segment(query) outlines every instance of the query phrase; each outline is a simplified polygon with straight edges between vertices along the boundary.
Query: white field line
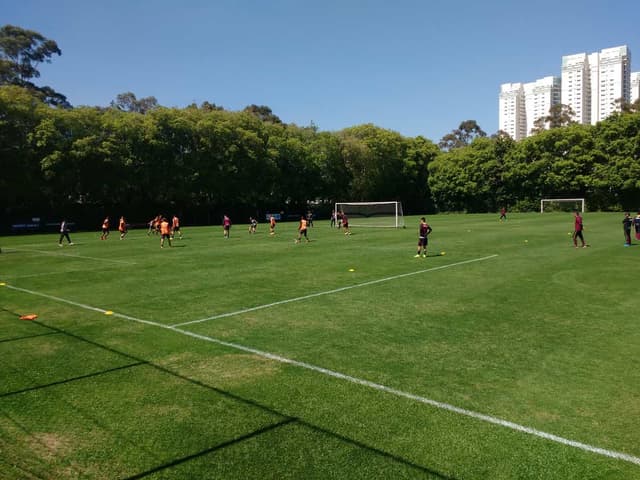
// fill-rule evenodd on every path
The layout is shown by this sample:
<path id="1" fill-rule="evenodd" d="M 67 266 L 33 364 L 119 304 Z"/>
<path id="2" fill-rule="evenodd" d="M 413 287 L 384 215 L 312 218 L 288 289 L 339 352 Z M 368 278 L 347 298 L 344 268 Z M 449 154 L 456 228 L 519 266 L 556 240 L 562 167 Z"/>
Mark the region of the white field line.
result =
<path id="1" fill-rule="evenodd" d="M 46 251 L 30 249 L 16 248 L 11 248 L 6 251 L 14 251 L 34 253 L 44 255 L 57 256 L 74 257 L 72 258 L 88 259 L 96 261 L 100 261 L 104 262 L 124 264 L 129 265 L 133 265 L 137 262 L 133 262 L 121 260 L 106 259 L 104 258 L 87 256 L 71 254 L 64 253 L 56 251 Z"/>
<path id="2" fill-rule="evenodd" d="M 499 256 L 495 254 L 488 256 L 454 263 L 393 276 L 352 285 L 330 290 L 284 300 L 257 306 L 200 319 L 171 325 L 173 327 L 179 327 L 242 314 L 294 302 L 305 300 L 321 296 L 332 294 L 385 282 L 419 274 L 440 270 L 457 266 L 487 260 Z"/>
<path id="3" fill-rule="evenodd" d="M 62 275 L 70 273 L 80 272 L 95 271 L 95 269 L 89 268 L 84 268 L 82 269 L 60 270 L 56 271 L 44 272 L 30 274 L 18 275 L 4 274 L 0 274 L 0 278 L 18 279 L 38 277 L 42 276 L 57 275 Z M 124 264 L 116 264 L 116 265 L 100 267 L 104 270 L 115 268 L 119 268 L 127 266 Z"/>
<path id="4" fill-rule="evenodd" d="M 147 325 L 171 331 L 200 340 L 216 344 L 256 355 L 267 359 L 317 372 L 327 376 L 343 380 L 402 398 L 425 404 L 430 406 L 531 435 L 560 444 L 588 452 L 640 465 L 640 457 L 583 443 L 492 416 L 480 413 L 399 390 L 380 384 L 307 363 L 298 361 L 235 343 L 229 342 L 170 326 L 147 320 L 140 319 L 124 314 L 113 312 L 112 316 Z M 5 285 L 6 288 L 64 303 L 95 312 L 106 313 L 104 309 L 83 304 L 46 294 L 9 285 Z"/>

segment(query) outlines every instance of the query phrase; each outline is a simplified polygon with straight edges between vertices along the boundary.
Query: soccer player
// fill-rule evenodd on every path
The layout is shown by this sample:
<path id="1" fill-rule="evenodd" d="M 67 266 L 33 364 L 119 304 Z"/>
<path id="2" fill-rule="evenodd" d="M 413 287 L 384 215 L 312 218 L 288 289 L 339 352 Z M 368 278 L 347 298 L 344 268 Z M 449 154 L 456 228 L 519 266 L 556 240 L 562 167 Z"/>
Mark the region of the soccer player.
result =
<path id="1" fill-rule="evenodd" d="M 624 219 L 622 221 L 624 234 L 625 238 L 625 242 L 624 246 L 630 246 L 631 244 L 631 227 L 633 223 L 633 221 L 628 211 L 627 213 L 626 211 Z"/>
<path id="2" fill-rule="evenodd" d="M 110 220 L 108 216 L 103 220 L 102 229 L 102 233 L 100 239 L 102 240 L 106 240 L 109 234 L 109 226 Z"/>
<path id="3" fill-rule="evenodd" d="M 418 258 L 422 255 L 423 259 L 427 257 L 428 235 L 432 232 L 432 228 L 427 224 L 425 217 L 421 217 L 419 227 L 419 234 L 418 247 L 417 254 L 413 257 Z"/>
<path id="4" fill-rule="evenodd" d="M 347 215 L 342 212 L 341 215 L 341 221 L 342 227 L 344 230 L 344 234 L 347 235 L 351 235 L 351 233 L 350 229 Z"/>
<path id="5" fill-rule="evenodd" d="M 308 225 L 308 221 L 303 214 L 300 219 L 298 230 L 298 236 L 296 240 L 295 241 L 296 244 L 300 243 L 302 236 L 304 236 L 306 240 L 307 244 L 310 241 L 307 234 Z"/>
<path id="6" fill-rule="evenodd" d="M 176 233 L 176 231 L 179 235 L 179 239 L 183 239 L 180 227 L 180 223 L 179 216 L 178 218 L 175 214 L 172 218 L 172 229 L 171 227 L 172 233 L 172 238 L 174 238 Z"/>
<path id="7" fill-rule="evenodd" d="M 62 242 L 64 237 L 65 238 L 67 239 L 69 245 L 74 245 L 69 236 L 69 229 L 67 225 L 66 219 L 63 219 L 60 226 L 60 228 L 59 247 L 63 246 Z"/>
<path id="8" fill-rule="evenodd" d="M 635 231 L 635 236 L 637 240 L 640 240 L 640 212 L 638 212 L 638 213 L 634 219 L 633 220 L 634 227 Z"/>
<path id="9" fill-rule="evenodd" d="M 269 220 L 269 224 L 270 234 L 271 236 L 275 235 L 276 220 L 274 215 L 271 215 Z"/>
<path id="10" fill-rule="evenodd" d="M 127 233 L 127 228 L 125 220 L 123 216 L 121 216 L 119 220 L 119 224 L 118 229 L 120 233 L 120 240 L 123 240 L 125 236 Z"/>
<path id="11" fill-rule="evenodd" d="M 581 240 L 582 248 L 586 248 L 587 246 L 584 239 L 583 235 L 583 231 L 584 227 L 583 224 L 583 220 L 579 212 L 575 210 L 574 215 L 574 228 L 573 239 L 574 247 L 578 249 L 577 241 L 578 237 Z"/>
<path id="12" fill-rule="evenodd" d="M 160 247 L 164 249 L 164 244 L 165 238 L 168 242 L 170 248 L 172 246 L 171 241 L 171 232 L 170 225 L 166 218 L 163 217 L 160 222 L 160 226 L 161 240 Z"/>
<path id="13" fill-rule="evenodd" d="M 334 228 L 336 225 L 336 215 L 335 211 L 332 211 L 330 221 L 330 228 Z"/>
<path id="14" fill-rule="evenodd" d="M 507 211 L 505 207 L 502 207 L 500 211 L 500 217 L 499 219 L 501 223 L 504 219 L 505 222 L 507 219 L 506 215 Z"/>
<path id="15" fill-rule="evenodd" d="M 223 228 L 224 238 L 227 239 L 229 238 L 230 234 L 231 223 L 230 219 L 227 215 L 223 215 Z"/>
<path id="16" fill-rule="evenodd" d="M 250 217 L 249 232 L 249 234 L 255 234 L 257 229 L 257 221 L 254 217 Z"/>

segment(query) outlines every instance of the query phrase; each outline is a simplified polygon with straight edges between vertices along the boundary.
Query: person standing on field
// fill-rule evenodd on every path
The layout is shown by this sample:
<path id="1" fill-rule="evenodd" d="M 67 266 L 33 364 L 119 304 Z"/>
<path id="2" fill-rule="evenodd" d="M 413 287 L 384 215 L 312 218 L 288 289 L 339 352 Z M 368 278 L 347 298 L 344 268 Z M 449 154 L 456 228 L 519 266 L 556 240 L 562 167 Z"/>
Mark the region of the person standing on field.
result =
<path id="1" fill-rule="evenodd" d="M 276 220 L 274 215 L 271 215 L 269 221 L 269 232 L 270 236 L 274 236 L 275 234 Z"/>
<path id="2" fill-rule="evenodd" d="M 625 240 L 625 242 L 624 246 L 630 246 L 631 244 L 631 227 L 633 223 L 633 221 L 628 211 L 627 213 L 626 211 L 624 219 L 622 221 Z"/>
<path id="3" fill-rule="evenodd" d="M 635 232 L 635 236 L 637 240 L 640 240 L 640 212 L 638 212 L 638 213 L 633 220 L 634 228 Z"/>
<path id="4" fill-rule="evenodd" d="M 119 220 L 119 224 L 118 229 L 120 233 L 120 240 L 123 240 L 125 236 L 127 233 L 127 229 L 126 222 L 124 218 L 124 216 L 121 216 Z"/>
<path id="5" fill-rule="evenodd" d="M 249 220 L 249 234 L 255 234 L 257 230 L 257 219 L 251 216 Z"/>
<path id="6" fill-rule="evenodd" d="M 108 216 L 103 220 L 102 229 L 102 233 L 100 239 L 102 240 L 106 240 L 109 235 L 109 228 L 110 220 Z"/>
<path id="7" fill-rule="evenodd" d="M 583 220 L 579 212 L 575 210 L 574 217 L 574 229 L 573 238 L 574 248 L 578 248 L 577 240 L 580 239 L 582 248 L 586 248 L 587 246 L 584 239 L 583 234 L 584 227 L 583 224 Z"/>
<path id="8" fill-rule="evenodd" d="M 351 235 L 348 218 L 346 214 L 343 211 L 341 214 L 341 223 L 344 230 L 344 234 L 347 235 Z"/>
<path id="9" fill-rule="evenodd" d="M 230 219 L 227 215 L 223 215 L 223 230 L 224 238 L 227 239 L 229 238 L 230 234 L 231 223 Z"/>
<path id="10" fill-rule="evenodd" d="M 74 245 L 74 244 L 71 240 L 69 234 L 69 229 L 67 225 L 66 219 L 63 219 L 61 223 L 60 228 L 59 246 L 61 247 L 63 246 L 62 242 L 64 237 L 65 238 L 66 238 L 69 245 Z"/>
<path id="11" fill-rule="evenodd" d="M 422 255 L 423 258 L 426 258 L 427 254 L 428 239 L 428 235 L 432 232 L 432 228 L 427 224 L 425 217 L 421 217 L 420 221 L 419 230 L 419 234 L 418 247 L 417 254 L 413 257 L 418 258 Z"/>
<path id="12" fill-rule="evenodd" d="M 174 214 L 172 218 L 172 229 L 171 227 L 172 233 L 172 238 L 174 238 L 176 234 L 176 231 L 179 236 L 179 239 L 182 239 L 182 233 L 180 227 L 180 221 L 178 216 Z"/>
<path id="13" fill-rule="evenodd" d="M 502 207 L 500 211 L 500 217 L 499 219 L 501 223 L 504 219 L 505 222 L 507 219 L 506 215 L 507 211 L 505 207 Z"/>
<path id="14" fill-rule="evenodd" d="M 171 230 L 170 225 L 166 218 L 163 217 L 160 222 L 160 226 L 161 240 L 160 247 L 164 249 L 164 244 L 165 238 L 168 242 L 170 248 L 172 246 L 171 239 Z"/>
<path id="15" fill-rule="evenodd" d="M 311 240 L 308 239 L 308 220 L 304 217 L 306 216 L 302 215 L 299 223 L 298 232 L 298 236 L 296 240 L 295 241 L 296 244 L 300 243 L 302 236 L 304 236 L 307 243 Z"/>

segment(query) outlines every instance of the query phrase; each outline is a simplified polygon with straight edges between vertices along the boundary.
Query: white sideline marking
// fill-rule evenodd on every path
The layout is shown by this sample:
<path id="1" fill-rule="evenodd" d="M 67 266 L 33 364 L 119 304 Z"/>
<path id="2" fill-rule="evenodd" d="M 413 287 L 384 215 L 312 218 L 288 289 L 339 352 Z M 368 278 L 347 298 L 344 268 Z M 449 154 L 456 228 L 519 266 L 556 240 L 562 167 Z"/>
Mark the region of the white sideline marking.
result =
<path id="1" fill-rule="evenodd" d="M 171 326 L 114 312 L 112 316 L 172 331 L 187 336 L 256 355 L 271 360 L 299 367 L 352 383 L 441 409 L 535 436 L 570 447 L 608 457 L 640 465 L 640 457 L 635 456 L 586 444 L 495 417 L 462 408 L 449 404 L 399 390 L 380 384 L 303 362 L 298 361 L 242 345 L 199 334 Z M 9 285 L 3 285 L 7 288 L 79 307 L 88 310 L 105 313 L 104 309 L 83 304 L 46 294 Z"/>
<path id="2" fill-rule="evenodd" d="M 497 257 L 499 255 L 496 254 L 488 256 L 454 263 L 416 271 L 383 278 L 362 283 L 338 288 L 332 290 L 315 293 L 299 297 L 284 300 L 248 308 L 232 312 L 216 315 L 210 317 L 171 325 L 173 327 L 179 327 L 242 314 L 294 302 L 305 300 L 312 298 L 336 293 L 348 290 L 372 285 L 397 279 L 424 273 L 466 264 L 482 261 Z"/>
<path id="3" fill-rule="evenodd" d="M 82 269 L 60 270 L 56 271 L 35 273 L 31 274 L 17 275 L 12 275 L 10 274 L 4 275 L 6 278 L 17 279 L 29 278 L 36 277 L 52 275 L 58 275 L 72 273 L 81 272 L 85 272 L 96 271 L 91 268 L 84 268 Z M 112 268 L 120 268 L 125 266 L 124 264 L 122 265 L 117 265 L 100 267 L 104 270 Z"/>
<path id="4" fill-rule="evenodd" d="M 6 251 L 16 251 L 25 252 L 36 253 L 44 255 L 59 256 L 64 256 L 76 258 L 87 259 L 98 261 L 117 263 L 123 264 L 134 265 L 135 262 L 120 260 L 107 259 L 103 258 L 86 256 L 70 254 L 54 251 L 46 251 L 29 249 L 15 248 L 11 248 Z"/>

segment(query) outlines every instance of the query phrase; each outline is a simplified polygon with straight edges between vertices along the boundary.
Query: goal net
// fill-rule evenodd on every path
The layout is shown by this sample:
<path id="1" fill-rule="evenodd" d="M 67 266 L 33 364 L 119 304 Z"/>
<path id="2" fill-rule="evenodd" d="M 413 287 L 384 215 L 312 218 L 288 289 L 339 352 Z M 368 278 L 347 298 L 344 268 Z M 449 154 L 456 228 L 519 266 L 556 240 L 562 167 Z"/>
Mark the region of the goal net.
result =
<path id="1" fill-rule="evenodd" d="M 571 198 L 569 199 L 541 199 L 540 208 L 540 213 L 549 212 L 562 212 L 579 211 L 584 213 L 585 209 L 585 202 L 584 198 Z"/>
<path id="2" fill-rule="evenodd" d="M 341 216 L 343 212 L 348 218 L 349 225 L 357 227 L 379 227 L 402 228 L 405 226 L 401 201 L 388 201 L 386 202 L 348 202 L 336 203 L 334 212 L 339 223 Z"/>

